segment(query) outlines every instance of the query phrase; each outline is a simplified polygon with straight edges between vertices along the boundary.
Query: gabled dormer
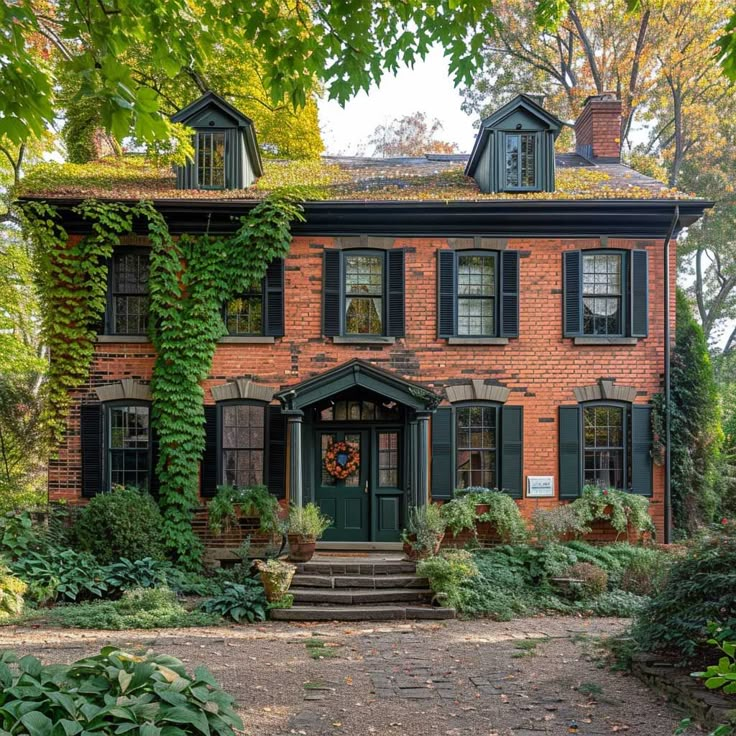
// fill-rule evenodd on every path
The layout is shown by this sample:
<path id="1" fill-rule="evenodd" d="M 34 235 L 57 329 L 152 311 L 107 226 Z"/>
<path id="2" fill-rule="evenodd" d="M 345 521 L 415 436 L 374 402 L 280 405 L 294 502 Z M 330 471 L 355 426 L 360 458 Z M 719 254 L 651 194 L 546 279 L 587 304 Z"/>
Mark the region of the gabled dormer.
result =
<path id="1" fill-rule="evenodd" d="M 465 171 L 466 175 L 474 178 L 483 193 L 505 192 L 514 193 L 541 191 L 555 191 L 554 143 L 564 123 L 548 112 L 530 96 L 521 94 L 483 120 Z"/>
<path id="2" fill-rule="evenodd" d="M 173 115 L 171 121 L 183 124 L 193 129 L 194 159 L 183 166 L 176 166 L 177 189 L 241 189 L 252 185 L 263 173 L 262 164 L 253 121 L 210 90 L 197 100 Z"/>

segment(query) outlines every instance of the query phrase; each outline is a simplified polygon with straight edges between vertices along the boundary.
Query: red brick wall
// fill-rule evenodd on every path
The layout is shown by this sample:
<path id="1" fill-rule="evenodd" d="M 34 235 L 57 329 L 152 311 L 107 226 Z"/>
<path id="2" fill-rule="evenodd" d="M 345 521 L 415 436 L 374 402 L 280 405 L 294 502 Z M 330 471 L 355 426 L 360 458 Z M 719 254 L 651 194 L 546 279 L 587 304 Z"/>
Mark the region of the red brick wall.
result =
<path id="1" fill-rule="evenodd" d="M 450 383 L 478 378 L 495 380 L 511 389 L 508 404 L 524 406 L 524 475 L 553 475 L 557 489 L 558 459 L 558 405 L 575 403 L 572 387 L 595 384 L 600 377 L 613 378 L 620 384 L 638 388 L 637 402 L 645 403 L 659 390 L 663 366 L 663 241 L 638 241 L 608 240 L 611 248 L 646 248 L 649 252 L 650 304 L 649 337 L 633 345 L 609 346 L 576 346 L 562 335 L 562 251 L 570 249 L 600 247 L 598 240 L 509 240 L 507 247 L 520 250 L 520 337 L 503 346 L 451 346 L 436 337 L 436 250 L 450 247 L 446 239 L 396 238 L 394 247 L 406 247 L 406 336 L 389 345 L 337 345 L 321 335 L 322 248 L 334 244 L 331 238 L 295 238 L 286 266 L 286 336 L 271 344 L 219 344 L 210 377 L 205 384 L 206 402 L 212 403 L 210 388 L 236 377 L 246 377 L 276 388 L 299 382 L 356 357 L 441 390 Z M 126 377 L 149 381 L 154 358 L 150 344 L 99 344 L 88 384 L 80 391 L 80 397 L 94 402 L 93 387 Z M 49 488 L 52 499 L 80 500 L 79 408 L 76 404 L 70 415 L 68 438 L 57 459 L 51 462 Z M 663 522 L 663 468 L 655 466 L 652 511 L 661 537 Z M 519 503 L 526 517 L 536 508 L 555 505 L 555 499 L 525 499 Z M 670 270 L 674 284 L 675 256 L 673 248 Z M 674 326 L 674 288 L 670 309 Z"/>

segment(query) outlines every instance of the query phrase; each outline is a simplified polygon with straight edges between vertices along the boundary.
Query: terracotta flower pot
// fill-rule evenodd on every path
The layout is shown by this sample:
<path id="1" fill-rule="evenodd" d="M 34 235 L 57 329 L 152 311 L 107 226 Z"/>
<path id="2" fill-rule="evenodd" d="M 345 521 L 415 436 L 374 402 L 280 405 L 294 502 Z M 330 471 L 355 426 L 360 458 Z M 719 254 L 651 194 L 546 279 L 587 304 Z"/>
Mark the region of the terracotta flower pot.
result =
<path id="1" fill-rule="evenodd" d="M 296 562 L 300 563 L 307 562 L 313 557 L 316 547 L 316 539 L 296 534 L 288 534 L 289 550 L 288 559 L 292 562 Z"/>
<path id="2" fill-rule="evenodd" d="M 415 561 L 421 560 L 438 554 L 444 537 L 444 533 L 436 538 L 432 550 L 420 549 L 422 550 L 416 549 L 415 545 L 416 539 L 416 534 L 408 534 L 408 541 L 404 541 L 403 550 L 408 559 Z"/>

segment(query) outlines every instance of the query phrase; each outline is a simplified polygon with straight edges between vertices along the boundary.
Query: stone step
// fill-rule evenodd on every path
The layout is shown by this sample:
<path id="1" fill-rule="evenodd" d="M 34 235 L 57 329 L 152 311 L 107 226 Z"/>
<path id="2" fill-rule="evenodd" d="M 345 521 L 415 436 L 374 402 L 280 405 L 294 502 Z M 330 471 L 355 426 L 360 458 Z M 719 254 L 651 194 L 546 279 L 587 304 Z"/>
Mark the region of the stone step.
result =
<path id="1" fill-rule="evenodd" d="M 414 601 L 430 601 L 433 594 L 431 590 L 426 588 L 385 588 L 381 589 L 347 588 L 330 589 L 326 588 L 301 588 L 292 586 L 288 592 L 294 596 L 295 603 L 306 603 L 328 605 L 353 605 L 391 603 Z"/>
<path id="2" fill-rule="evenodd" d="M 338 560 L 320 559 L 313 559 L 312 561 L 297 564 L 297 572 L 301 574 L 334 576 L 343 575 L 363 575 L 374 576 L 381 575 L 414 574 L 416 570 L 416 563 L 407 560 L 393 559 L 374 561 L 343 559 Z"/>
<path id="3" fill-rule="evenodd" d="M 296 605 L 288 609 L 273 609 L 270 613 L 271 618 L 275 620 L 306 621 L 367 621 L 390 620 L 443 620 L 455 618 L 455 610 L 451 608 L 437 608 L 429 606 L 375 606 L 363 605 L 341 606 L 318 606 Z"/>
<path id="4" fill-rule="evenodd" d="M 361 588 L 372 589 L 395 588 L 428 588 L 429 584 L 428 579 L 411 574 L 401 575 L 390 574 L 380 575 L 353 575 L 347 574 L 335 576 L 302 573 L 294 575 L 292 586 L 300 588 Z"/>

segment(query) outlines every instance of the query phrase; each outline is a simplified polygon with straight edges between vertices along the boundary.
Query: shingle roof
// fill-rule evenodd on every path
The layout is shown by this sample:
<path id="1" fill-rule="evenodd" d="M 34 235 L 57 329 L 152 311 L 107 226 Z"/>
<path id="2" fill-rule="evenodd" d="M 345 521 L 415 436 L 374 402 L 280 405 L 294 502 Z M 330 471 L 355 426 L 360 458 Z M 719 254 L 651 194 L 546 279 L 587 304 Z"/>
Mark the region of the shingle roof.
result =
<path id="1" fill-rule="evenodd" d="M 104 197 L 124 200 L 143 199 L 181 199 L 250 200 L 262 198 L 272 191 L 285 187 L 304 187 L 301 193 L 307 200 L 378 201 L 468 201 L 532 199 L 543 200 L 652 199 L 681 199 L 691 197 L 622 164 L 595 164 L 574 153 L 556 154 L 556 192 L 482 194 L 473 179 L 463 174 L 468 155 L 429 154 L 425 156 L 394 158 L 338 157 L 327 156 L 317 161 L 264 160 L 264 174 L 253 187 L 245 190 L 180 190 L 175 188 L 175 179 L 171 168 L 156 167 L 139 156 L 127 156 L 121 159 L 110 158 L 84 165 L 49 163 L 37 165 L 23 180 L 16 193 L 19 197 L 73 198 Z"/>

